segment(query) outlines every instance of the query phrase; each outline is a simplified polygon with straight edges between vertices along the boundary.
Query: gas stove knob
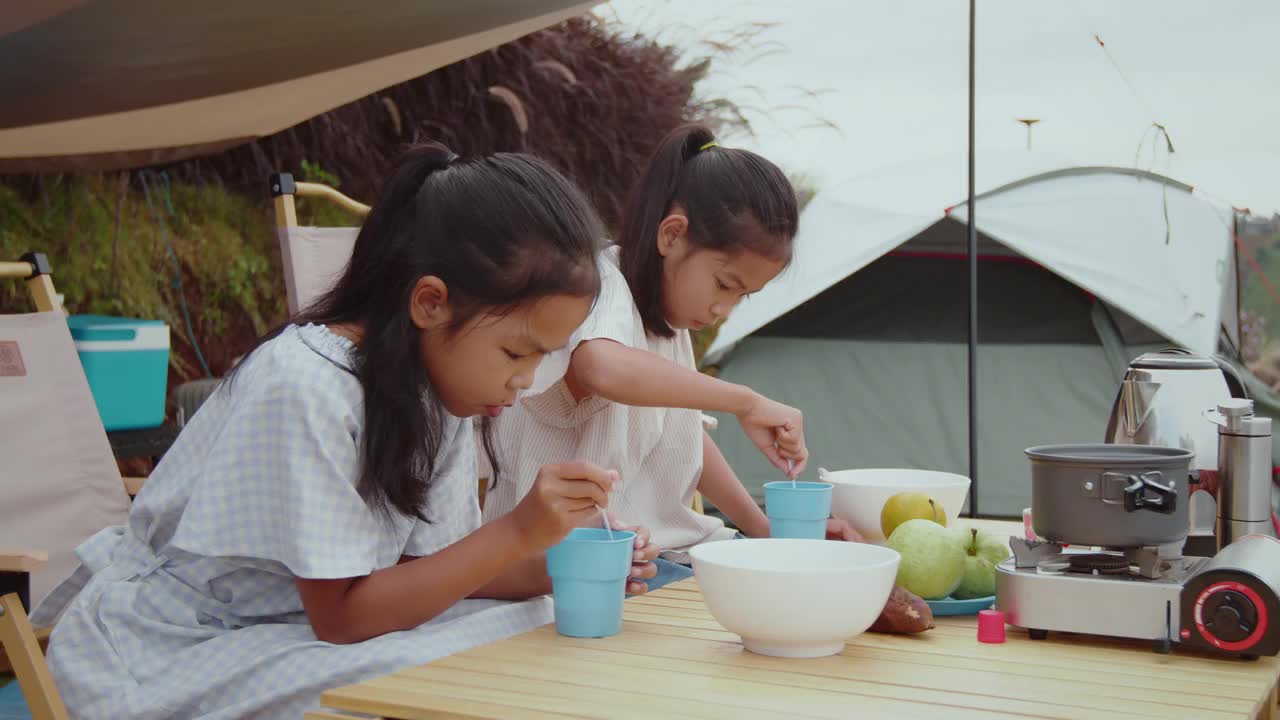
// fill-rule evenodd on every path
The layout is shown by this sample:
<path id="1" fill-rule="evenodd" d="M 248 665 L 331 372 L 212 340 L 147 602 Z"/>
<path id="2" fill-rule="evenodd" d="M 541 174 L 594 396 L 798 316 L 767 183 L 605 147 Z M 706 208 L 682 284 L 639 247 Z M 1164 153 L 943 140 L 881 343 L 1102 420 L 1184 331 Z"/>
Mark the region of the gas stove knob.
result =
<path id="1" fill-rule="evenodd" d="M 1214 594 L 1206 601 L 1204 626 L 1214 637 L 1227 642 L 1238 642 L 1247 638 L 1253 631 L 1257 621 L 1257 610 L 1251 601 L 1241 593 L 1231 590 L 1226 590 Z"/>

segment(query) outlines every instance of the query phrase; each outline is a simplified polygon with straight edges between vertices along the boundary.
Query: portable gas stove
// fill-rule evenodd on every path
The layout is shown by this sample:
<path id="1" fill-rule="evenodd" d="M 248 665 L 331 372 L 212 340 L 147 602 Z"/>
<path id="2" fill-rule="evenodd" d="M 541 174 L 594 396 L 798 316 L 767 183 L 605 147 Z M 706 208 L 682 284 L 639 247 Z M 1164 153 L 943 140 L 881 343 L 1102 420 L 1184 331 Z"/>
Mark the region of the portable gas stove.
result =
<path id="1" fill-rule="evenodd" d="M 1028 629 L 1033 640 L 1046 638 L 1048 630 L 1151 640 L 1157 652 L 1169 652 L 1174 642 L 1249 658 L 1280 652 L 1280 542 L 1270 536 L 1248 536 L 1228 545 L 1212 558 L 1193 557 L 1161 558 L 1157 548 L 1083 549 L 1046 541 L 1010 540 L 1014 555 L 997 566 L 997 609 L 1003 611 L 1009 624 Z"/>

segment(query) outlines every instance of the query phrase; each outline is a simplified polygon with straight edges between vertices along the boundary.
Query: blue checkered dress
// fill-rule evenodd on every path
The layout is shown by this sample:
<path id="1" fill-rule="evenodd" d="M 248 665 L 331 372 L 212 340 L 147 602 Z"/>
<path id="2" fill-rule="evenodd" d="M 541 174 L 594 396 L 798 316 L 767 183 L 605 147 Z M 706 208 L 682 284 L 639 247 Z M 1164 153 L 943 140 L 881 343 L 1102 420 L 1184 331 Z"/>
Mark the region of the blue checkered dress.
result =
<path id="1" fill-rule="evenodd" d="M 77 549 L 82 566 L 38 607 L 32 619 L 43 624 L 57 619 L 47 659 L 70 712 L 77 718 L 184 718 L 297 717 L 317 704 L 321 690 L 392 672 L 529 630 L 553 620 L 548 597 L 520 603 L 467 599 L 419 628 L 344 646 L 318 641 L 305 616 L 294 579 L 358 577 L 395 564 L 401 555 L 428 555 L 460 539 L 480 526 L 475 450 L 470 421 L 449 418 L 427 506 L 428 523 L 402 515 L 388 520 L 370 511 L 355 489 L 363 421 L 361 389 L 349 371 L 352 344 L 321 326 L 292 327 L 253 354 L 231 384 L 221 386 L 189 424 L 138 495 L 126 525 L 104 529 Z"/>

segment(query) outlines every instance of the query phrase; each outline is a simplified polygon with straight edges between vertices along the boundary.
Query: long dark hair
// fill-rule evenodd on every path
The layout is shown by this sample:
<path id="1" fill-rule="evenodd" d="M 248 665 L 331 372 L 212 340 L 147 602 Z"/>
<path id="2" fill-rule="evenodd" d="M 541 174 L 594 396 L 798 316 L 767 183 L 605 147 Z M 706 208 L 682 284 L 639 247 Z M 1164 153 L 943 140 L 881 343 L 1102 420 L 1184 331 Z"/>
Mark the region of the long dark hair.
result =
<path id="1" fill-rule="evenodd" d="M 348 266 L 333 288 L 292 320 L 290 324 L 352 324 L 363 329 L 352 370 L 363 388 L 365 417 L 359 492 L 372 509 L 425 518 L 425 500 L 440 449 L 446 411 L 436 397 L 419 357 L 420 333 L 409 316 L 410 295 L 420 277 L 436 275 L 448 286 L 452 334 L 480 313 L 502 314 L 537 299 L 562 294 L 594 298 L 601 286 L 594 256 L 603 233 L 598 218 L 580 191 L 556 170 L 532 156 L 505 153 L 461 161 L 444 146 L 432 143 L 413 147 L 401 157 L 358 234 Z M 483 443 L 496 476 L 498 468 L 488 417 L 481 422 Z"/>
<path id="2" fill-rule="evenodd" d="M 660 143 L 629 198 L 619 237 L 621 271 L 628 283 L 648 334 L 670 338 L 674 333 L 662 311 L 663 259 L 657 248 L 657 232 L 662 221 L 679 205 L 688 216 L 688 238 L 698 248 L 729 252 L 750 250 L 772 258 L 790 260 L 793 240 L 798 228 L 798 208 L 794 189 L 784 173 L 770 161 L 748 150 L 719 147 L 710 129 L 700 125 L 685 125 L 670 132 Z"/>

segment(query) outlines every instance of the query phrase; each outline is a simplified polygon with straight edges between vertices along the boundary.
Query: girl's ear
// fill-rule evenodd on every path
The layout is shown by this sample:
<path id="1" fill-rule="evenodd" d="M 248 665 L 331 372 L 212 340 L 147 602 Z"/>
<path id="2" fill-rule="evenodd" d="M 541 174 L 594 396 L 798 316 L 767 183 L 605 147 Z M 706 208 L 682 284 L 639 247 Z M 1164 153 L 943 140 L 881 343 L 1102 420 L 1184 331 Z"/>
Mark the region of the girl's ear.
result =
<path id="1" fill-rule="evenodd" d="M 451 314 L 448 304 L 448 287 L 439 277 L 429 275 L 419 278 L 411 293 L 409 310 L 412 322 L 421 330 L 434 330 L 447 326 L 451 318 Z"/>
<path id="2" fill-rule="evenodd" d="M 656 241 L 659 255 L 665 258 L 681 249 L 686 241 L 686 237 L 689 223 L 687 217 L 679 212 L 675 212 L 663 219 L 659 226 Z"/>

